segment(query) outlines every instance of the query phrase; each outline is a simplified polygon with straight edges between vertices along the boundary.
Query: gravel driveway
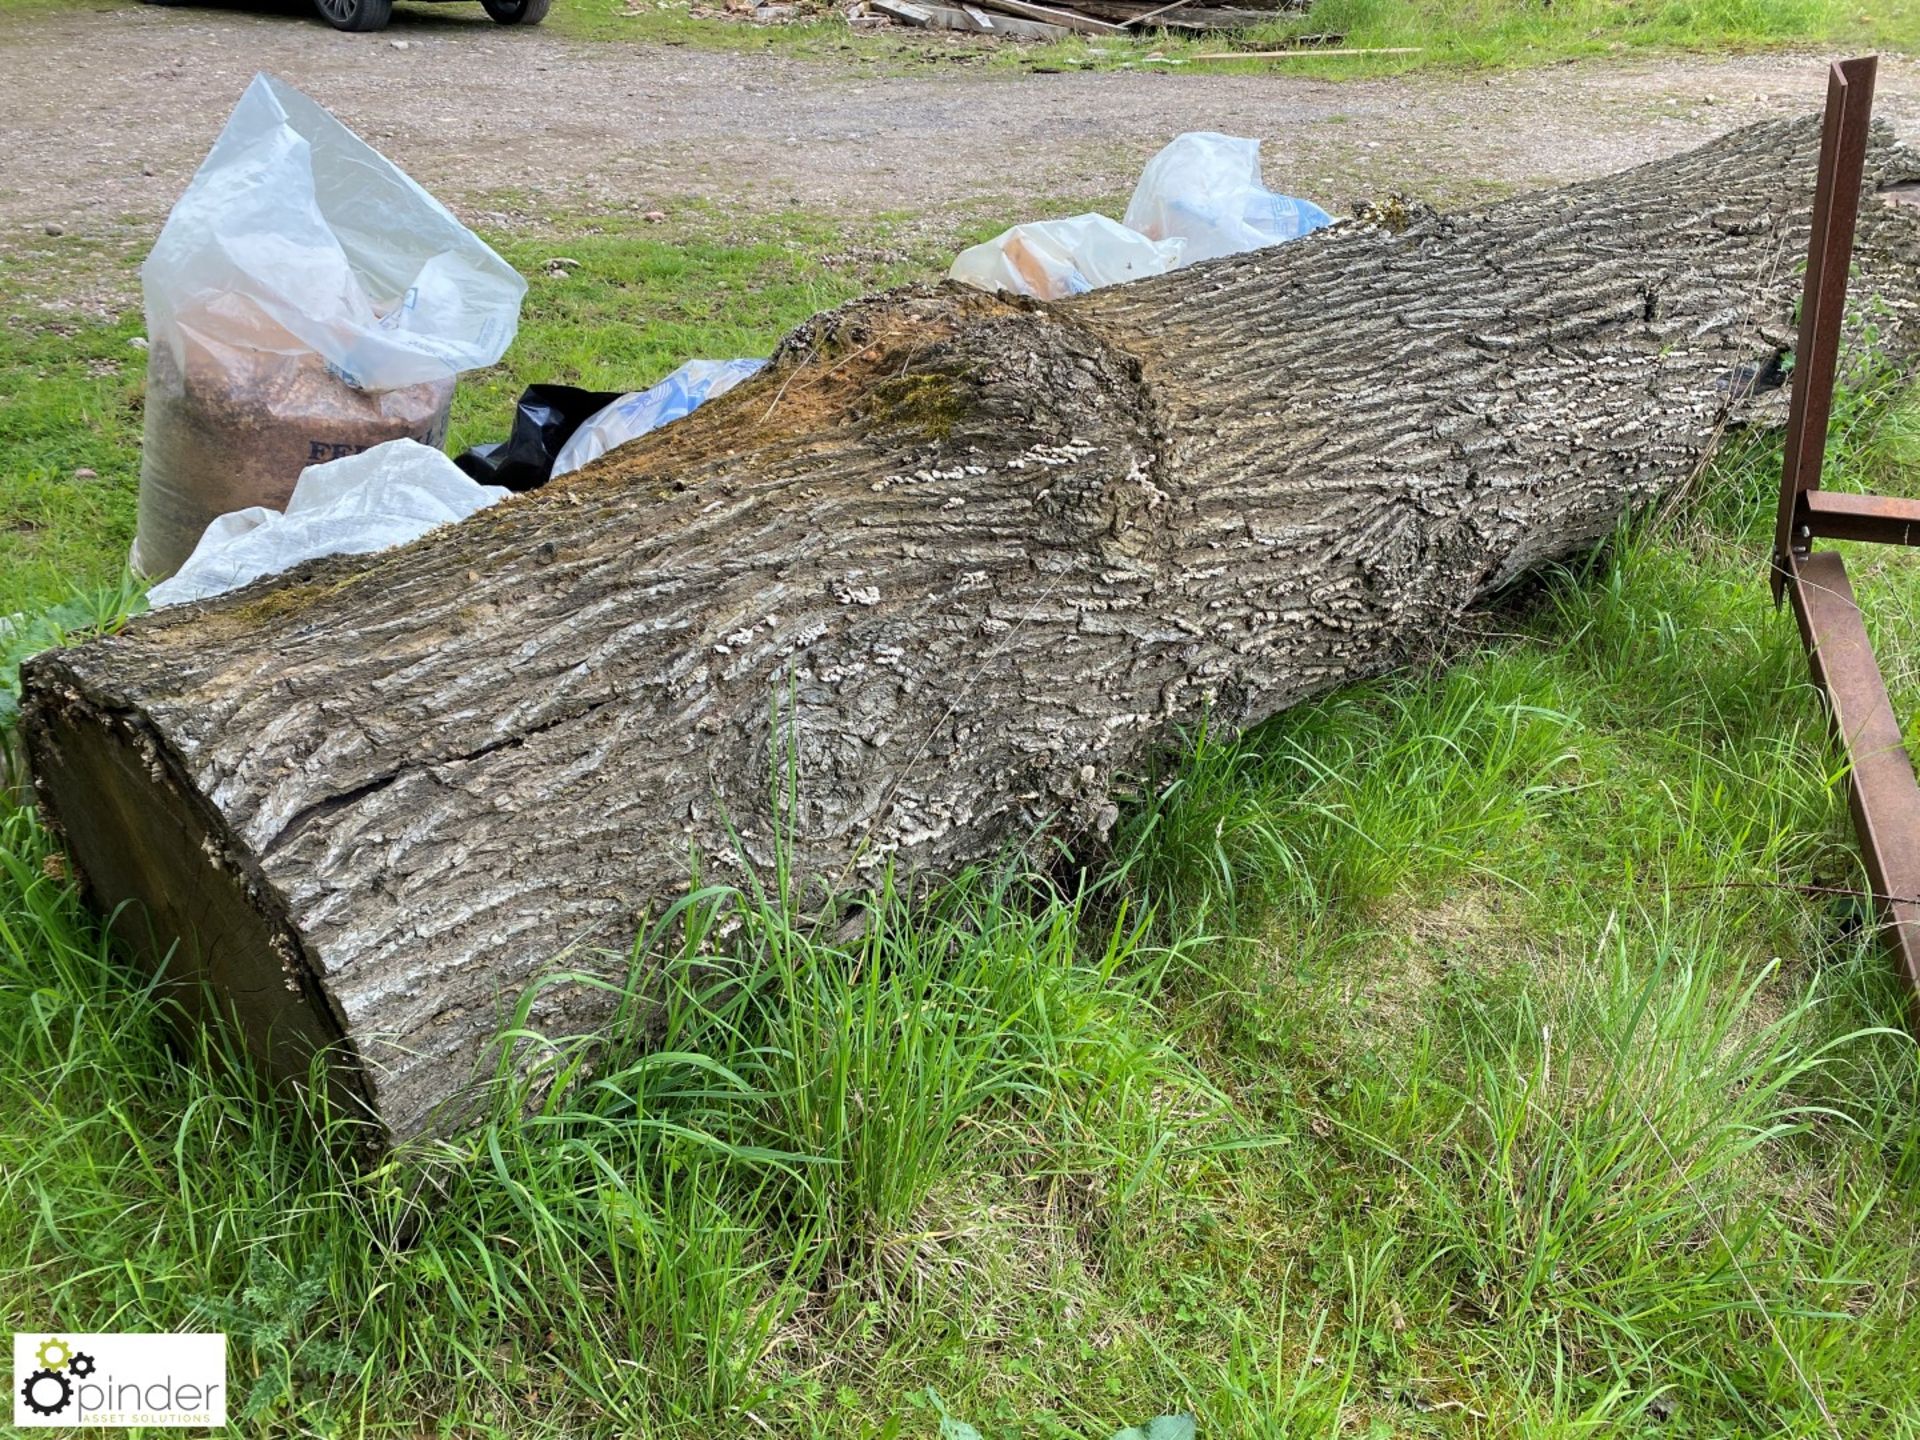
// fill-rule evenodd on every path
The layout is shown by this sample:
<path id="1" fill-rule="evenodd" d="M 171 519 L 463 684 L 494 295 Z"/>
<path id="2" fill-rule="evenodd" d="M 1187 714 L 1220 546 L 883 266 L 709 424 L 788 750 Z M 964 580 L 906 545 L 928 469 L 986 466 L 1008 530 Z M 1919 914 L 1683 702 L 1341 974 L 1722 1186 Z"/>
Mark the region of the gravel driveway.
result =
<path id="1" fill-rule="evenodd" d="M 849 217 L 986 204 L 1013 217 L 1040 198 L 1120 194 L 1152 151 L 1178 130 L 1209 128 L 1262 137 L 1268 181 L 1341 207 L 1359 195 L 1400 189 L 1445 204 L 1499 185 L 1528 186 L 1587 176 L 1678 150 L 1757 117 L 1814 109 L 1822 97 L 1822 61 L 1807 57 L 1684 58 L 1567 65 L 1490 77 L 1428 76 L 1334 84 L 1277 73 L 1252 76 L 1150 71 L 1032 74 L 948 64 L 898 76 L 852 60 L 836 64 L 661 46 L 574 42 L 549 31 L 511 32 L 489 24 L 475 5 L 401 11 L 385 34 L 339 35 L 287 8 L 275 13 L 137 6 L 9 20 L 0 71 L 0 248 L 45 247 L 47 228 L 144 244 L 197 164 L 251 73 L 267 68 L 310 92 L 460 212 L 642 207 L 690 195 L 741 211 L 790 206 Z M 1920 64 L 1894 59 L 1882 66 L 1879 111 L 1910 138 L 1920 139 Z"/>

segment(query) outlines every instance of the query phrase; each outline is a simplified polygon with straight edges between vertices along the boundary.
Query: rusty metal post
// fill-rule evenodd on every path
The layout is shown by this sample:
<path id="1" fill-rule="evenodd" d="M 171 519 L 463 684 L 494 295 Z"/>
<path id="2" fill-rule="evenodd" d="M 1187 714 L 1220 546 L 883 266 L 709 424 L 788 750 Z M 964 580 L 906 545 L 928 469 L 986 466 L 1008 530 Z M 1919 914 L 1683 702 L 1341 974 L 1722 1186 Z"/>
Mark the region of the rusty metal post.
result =
<path id="1" fill-rule="evenodd" d="M 1920 789 L 1842 559 L 1836 551 L 1812 552 L 1818 538 L 1920 544 L 1920 503 L 1896 498 L 1824 493 L 1819 490 L 1869 126 L 1876 60 L 1864 56 L 1831 67 L 1797 347 L 1771 569 L 1774 600 L 1791 599 L 1814 679 L 1826 697 L 1833 730 L 1847 758 L 1850 807 L 1883 932 L 1907 981 L 1913 1023 L 1920 1032 Z"/>
<path id="2" fill-rule="evenodd" d="M 1803 513 L 1803 496 L 1820 485 L 1878 59 L 1867 55 L 1831 65 L 1796 351 L 1774 548 L 1773 595 L 1778 604 L 1792 560 L 1809 552 L 1812 536 Z"/>

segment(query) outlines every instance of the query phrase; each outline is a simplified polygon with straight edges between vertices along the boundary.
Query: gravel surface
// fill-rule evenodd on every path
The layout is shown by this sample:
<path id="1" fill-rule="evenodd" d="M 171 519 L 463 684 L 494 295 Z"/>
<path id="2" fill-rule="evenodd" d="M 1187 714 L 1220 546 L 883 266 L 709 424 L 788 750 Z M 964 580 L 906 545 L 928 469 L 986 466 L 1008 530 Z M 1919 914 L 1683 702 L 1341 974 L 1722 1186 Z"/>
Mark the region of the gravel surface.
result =
<path id="1" fill-rule="evenodd" d="M 677 47 L 575 42 L 546 31 L 509 31 L 489 24 L 476 6 L 404 8 L 384 34 L 340 35 L 298 14 L 137 6 L 9 20 L 0 61 L 0 250 L 48 247 L 50 230 L 144 245 L 191 174 L 251 73 L 267 68 L 313 94 L 455 209 L 470 217 L 587 208 L 640 208 L 693 195 L 738 212 L 790 207 L 860 218 L 883 212 L 1020 214 L 1023 204 L 1123 194 L 1148 155 L 1177 131 L 1208 127 L 1262 138 L 1268 182 L 1341 207 L 1363 195 L 1400 190 L 1440 203 L 1593 175 L 1679 150 L 1757 117 L 1815 109 L 1823 95 L 1822 60 L 1809 57 L 1685 58 L 1582 63 L 1488 77 L 1427 76 L 1348 83 L 1179 71 L 1037 74 L 939 64 L 910 75 L 879 74 L 872 63 L 835 64 Z M 1892 59 L 1881 70 L 1879 111 L 1911 139 L 1920 139 L 1920 64 Z"/>

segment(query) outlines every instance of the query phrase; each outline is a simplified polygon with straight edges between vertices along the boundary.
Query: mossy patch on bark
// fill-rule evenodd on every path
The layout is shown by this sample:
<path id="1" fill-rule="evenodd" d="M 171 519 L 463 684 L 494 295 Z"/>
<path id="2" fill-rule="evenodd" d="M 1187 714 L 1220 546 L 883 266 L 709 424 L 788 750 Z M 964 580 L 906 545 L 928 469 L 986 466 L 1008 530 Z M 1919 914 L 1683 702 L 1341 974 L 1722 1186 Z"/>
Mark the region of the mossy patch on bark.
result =
<path id="1" fill-rule="evenodd" d="M 870 388 L 867 420 L 873 429 L 891 433 L 907 433 L 934 440 L 947 440 L 972 406 L 968 391 L 954 376 L 937 372 L 925 372 L 876 381 Z"/>

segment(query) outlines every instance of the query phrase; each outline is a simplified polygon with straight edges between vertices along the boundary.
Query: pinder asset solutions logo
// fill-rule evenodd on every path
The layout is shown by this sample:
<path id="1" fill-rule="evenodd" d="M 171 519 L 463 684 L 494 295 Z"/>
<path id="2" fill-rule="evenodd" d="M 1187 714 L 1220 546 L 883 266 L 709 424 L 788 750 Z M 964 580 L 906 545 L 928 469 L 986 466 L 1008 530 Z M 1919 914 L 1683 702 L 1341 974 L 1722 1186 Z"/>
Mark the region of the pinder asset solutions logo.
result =
<path id="1" fill-rule="evenodd" d="M 226 1336 L 219 1334 L 100 1334 L 17 1332 L 13 1336 L 14 1386 L 13 1423 L 18 1427 L 223 1427 L 226 1421 Z"/>

